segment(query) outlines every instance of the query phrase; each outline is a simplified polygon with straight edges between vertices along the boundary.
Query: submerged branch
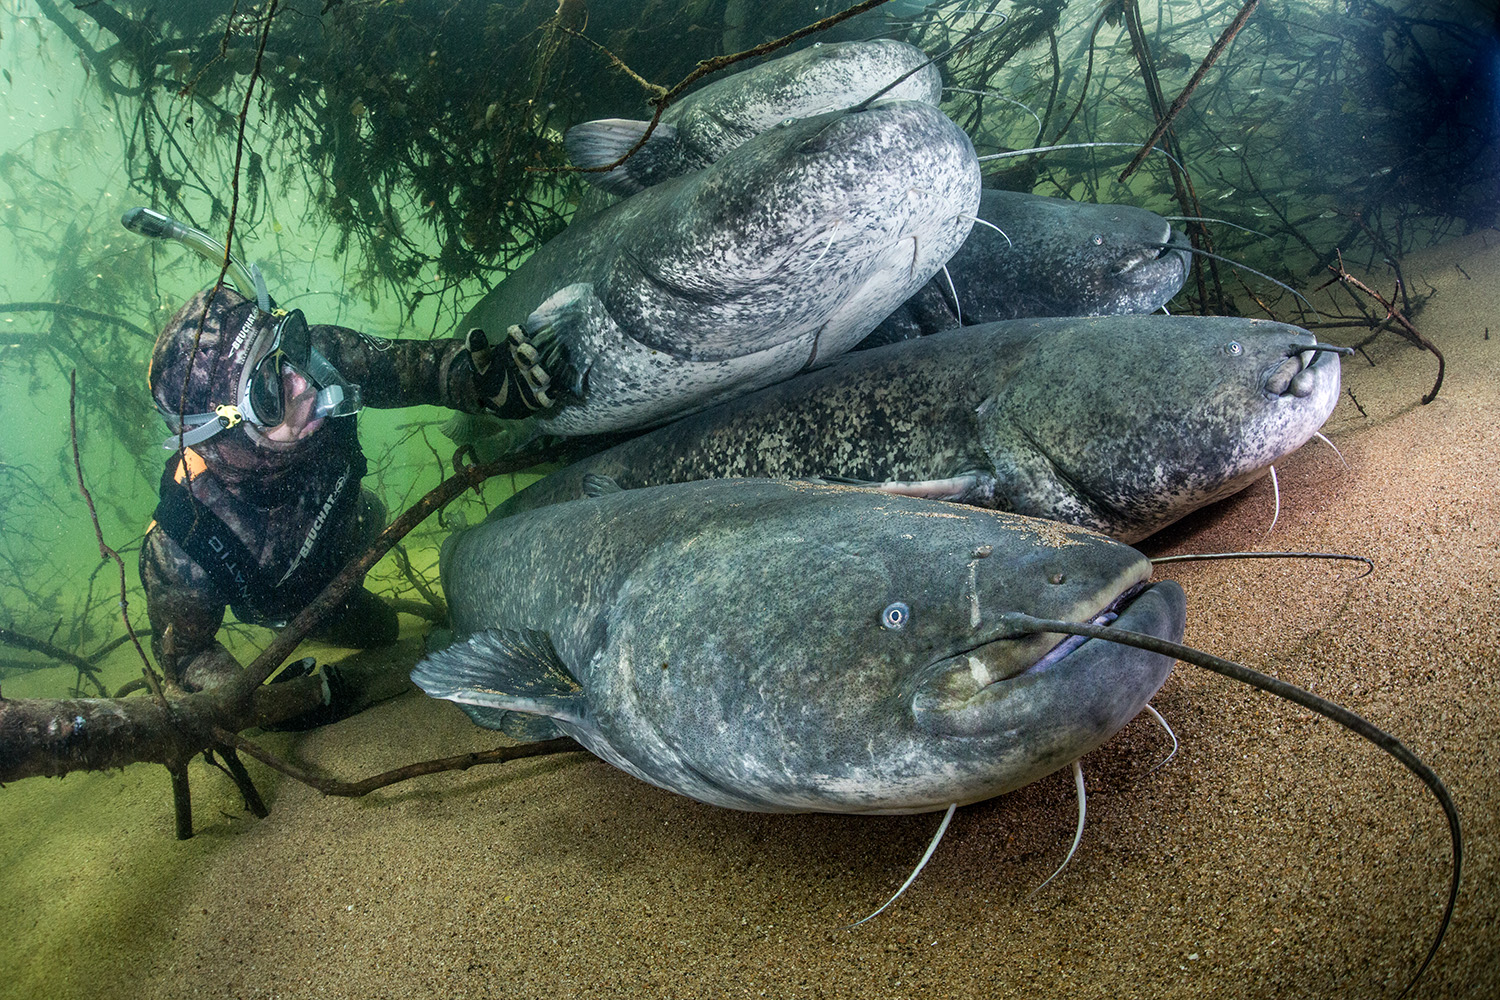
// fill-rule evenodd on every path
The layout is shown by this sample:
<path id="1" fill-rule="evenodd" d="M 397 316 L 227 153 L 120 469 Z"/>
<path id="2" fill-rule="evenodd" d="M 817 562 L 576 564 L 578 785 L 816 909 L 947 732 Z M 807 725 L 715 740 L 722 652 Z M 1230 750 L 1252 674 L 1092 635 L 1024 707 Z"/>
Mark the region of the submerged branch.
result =
<path id="1" fill-rule="evenodd" d="M 410 612 L 437 622 L 446 622 L 448 615 L 447 604 L 442 597 L 436 593 L 421 575 L 412 565 L 408 554 L 404 545 L 398 545 L 393 548 L 401 573 L 421 595 L 426 602 L 427 607 L 422 610 L 414 610 Z"/>
<path id="2" fill-rule="evenodd" d="M 219 743 L 213 733 L 216 728 L 231 730 L 273 725 L 322 705 L 322 679 L 311 675 L 288 683 L 264 686 L 245 703 L 237 703 L 224 688 L 188 694 L 177 692 L 160 703 L 153 698 L 5 699 L 0 695 L 0 783 L 40 776 L 60 777 L 77 770 L 106 770 L 138 763 L 157 763 L 174 770 L 184 767 L 196 754 Z"/>
<path id="3" fill-rule="evenodd" d="M 583 747 L 570 738 L 562 737 L 541 742 L 499 747 L 493 749 L 415 763 L 381 773 L 359 781 L 347 782 L 319 776 L 281 761 L 257 745 L 235 734 L 221 731 L 216 734 L 226 743 L 242 751 L 281 773 L 328 795 L 351 797 L 359 797 L 377 789 L 419 776 L 455 770 L 465 770 L 474 766 L 554 754 L 584 751 Z"/>
<path id="4" fill-rule="evenodd" d="M 71 447 L 79 490 L 87 506 L 95 532 L 101 559 L 112 559 L 118 567 L 120 584 L 119 608 L 126 631 L 140 656 L 147 681 L 151 686 L 158 701 L 162 700 L 160 682 L 130 620 L 128 610 L 128 588 L 125 566 L 119 554 L 105 542 L 91 493 L 85 483 L 78 443 L 78 434 L 76 416 L 76 369 L 70 375 L 70 387 L 69 406 Z"/>
<path id="5" fill-rule="evenodd" d="M 28 301 L 0 304 L 0 313 L 45 311 L 114 325 L 124 329 L 154 344 L 156 336 L 143 328 L 122 318 L 72 305 L 60 303 Z"/>
<path id="6" fill-rule="evenodd" d="M 1234 20 L 1206 54 L 1197 71 L 1162 117 L 1154 131 L 1117 180 L 1123 182 L 1136 170 L 1155 144 L 1161 138 L 1184 107 L 1206 73 L 1234 37 L 1243 27 L 1258 5 L 1259 0 L 1248 0 Z"/>
<path id="7" fill-rule="evenodd" d="M 88 659 L 45 641 L 28 636 L 9 628 L 0 628 L 0 644 L 40 653 L 53 659 L 76 668 L 81 676 L 86 676 L 94 685 L 101 695 L 106 692 L 98 675 L 96 664 Z M 39 667 L 46 664 L 34 664 Z"/>
<path id="8" fill-rule="evenodd" d="M 1438 370 L 1434 386 L 1420 401 L 1424 406 L 1436 398 L 1443 381 L 1445 369 L 1445 360 L 1438 348 L 1420 334 L 1403 313 L 1389 300 L 1352 275 L 1345 269 L 1341 253 L 1338 253 L 1338 266 L 1328 265 L 1328 269 L 1336 275 L 1317 290 L 1324 288 L 1338 281 L 1364 292 L 1386 310 L 1386 319 L 1395 323 L 1397 332 L 1417 346 L 1434 354 L 1438 363 Z M 1398 278 L 1397 290 L 1398 294 L 1401 286 Z"/>

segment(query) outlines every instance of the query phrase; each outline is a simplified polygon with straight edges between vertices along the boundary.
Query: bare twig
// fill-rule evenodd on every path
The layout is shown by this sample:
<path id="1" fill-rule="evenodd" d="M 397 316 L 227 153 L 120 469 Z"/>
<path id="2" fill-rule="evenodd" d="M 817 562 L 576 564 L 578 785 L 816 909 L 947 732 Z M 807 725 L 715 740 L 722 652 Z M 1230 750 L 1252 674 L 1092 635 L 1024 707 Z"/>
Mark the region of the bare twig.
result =
<path id="1" fill-rule="evenodd" d="M 89 654 L 86 659 L 91 664 L 96 664 L 106 656 L 121 645 L 130 640 L 130 635 L 125 635 L 114 638 Z M 152 635 L 152 630 L 141 630 L 137 635 L 142 638 L 146 638 Z"/>
<path id="2" fill-rule="evenodd" d="M 267 751 L 241 736 L 217 729 L 214 735 L 226 744 L 242 751 L 281 773 L 328 795 L 359 797 L 377 789 L 418 776 L 454 770 L 465 770 L 473 766 L 562 753 L 582 751 L 583 747 L 570 738 L 563 737 L 541 742 L 499 747 L 485 751 L 414 763 L 355 782 L 346 782 L 319 776 L 281 761 Z"/>
<path id="3" fill-rule="evenodd" d="M 220 277 L 221 282 L 229 267 L 239 205 L 239 189 L 248 111 L 257 80 L 261 77 L 262 64 L 272 24 L 276 16 L 279 0 L 271 0 L 263 16 L 262 28 L 253 68 L 247 84 L 239 116 L 235 157 L 231 180 L 231 201 L 225 239 L 225 254 Z"/>
<path id="4" fill-rule="evenodd" d="M 1433 401 L 1438 393 L 1444 377 L 1445 363 L 1442 353 L 1429 341 L 1419 333 L 1403 313 L 1396 309 L 1392 302 L 1349 273 L 1344 266 L 1341 253 L 1337 251 L 1338 257 L 1338 266 L 1328 265 L 1328 269 L 1336 275 L 1318 289 L 1325 288 L 1337 281 L 1356 288 L 1372 298 L 1386 310 L 1386 319 L 1394 321 L 1397 325 L 1397 331 L 1419 347 L 1434 354 L 1438 362 L 1438 372 L 1433 388 L 1420 401 L 1424 405 Z"/>
<path id="5" fill-rule="evenodd" d="M 95 531 L 101 558 L 114 560 L 119 570 L 120 588 L 119 607 L 126 630 L 142 660 L 144 673 L 158 702 L 165 703 L 159 679 L 133 628 L 129 618 L 126 570 L 122 559 L 104 540 L 92 496 L 85 483 L 79 451 L 76 418 L 76 369 L 70 373 L 70 426 L 72 451 L 79 488 L 88 508 Z"/>
<path id="6" fill-rule="evenodd" d="M 155 335 L 135 324 L 118 317 L 68 304 L 31 301 L 0 304 L 0 313 L 25 312 L 50 312 L 118 326 L 150 342 L 155 342 Z"/>
<path id="7" fill-rule="evenodd" d="M 606 47 L 575 29 L 564 26 L 559 30 L 591 45 L 608 59 L 613 67 L 630 78 L 655 98 L 661 97 L 667 94 L 667 88 L 649 81 L 642 77 L 627 65 Z"/>
<path id="8" fill-rule="evenodd" d="M 106 692 L 98 676 L 96 665 L 88 659 L 45 641 L 28 636 L 8 628 L 0 628 L 0 642 L 6 645 L 37 652 L 56 660 L 74 667 L 79 671 L 80 677 L 86 676 L 93 684 L 102 697 Z"/>
<path id="9" fill-rule="evenodd" d="M 435 593 L 424 578 L 413 567 L 404 545 L 396 545 L 394 551 L 399 568 L 403 575 L 422 596 L 441 620 L 446 620 L 448 612 L 446 604 L 442 597 Z"/>
<path id="10" fill-rule="evenodd" d="M 247 809 L 260 818 L 269 816 L 269 811 L 243 764 L 239 760 L 232 748 L 226 745 L 215 748 L 223 760 L 222 764 L 215 758 L 215 750 L 205 750 L 203 754 L 205 762 L 222 770 L 233 780 L 241 792 Z"/>
<path id="11" fill-rule="evenodd" d="M 1187 158 L 1175 136 L 1166 126 L 1171 120 L 1162 95 L 1159 80 L 1136 0 L 1126 0 L 1122 12 L 1140 72 L 1140 78 L 1155 117 L 1161 124 L 1153 135 L 1152 143 L 1165 134 L 1165 145 L 1169 153 L 1169 172 L 1173 182 L 1174 196 L 1186 216 L 1202 217 L 1204 213 L 1196 193 L 1191 175 L 1186 170 Z M 1206 312 L 1223 312 L 1225 299 L 1222 283 L 1214 253 L 1215 245 L 1211 230 L 1201 220 L 1191 231 L 1194 249 L 1208 251 L 1207 264 L 1196 260 L 1193 274 L 1201 307 Z M 1217 306 L 1210 306 L 1207 279 L 1211 279 Z M 1136 163 L 1143 157 L 1138 150 Z"/>
<path id="12" fill-rule="evenodd" d="M 187 373 L 183 377 L 183 386 L 178 405 L 178 452 L 183 453 L 186 449 L 184 438 L 187 388 L 191 383 L 191 373 L 197 362 L 203 328 L 214 299 L 224 285 L 231 263 L 239 203 L 241 170 L 243 158 L 248 110 L 256 83 L 260 79 L 264 54 L 280 0 L 271 0 L 265 13 L 255 59 L 237 120 L 236 152 L 231 177 L 231 193 L 229 213 L 224 242 L 224 256 L 210 296 L 197 320 Z M 225 39 L 221 43 L 221 58 L 226 49 L 231 27 L 226 27 Z"/>
<path id="13" fill-rule="evenodd" d="M 1153 133 L 1119 177 L 1121 182 L 1127 179 L 1138 167 L 1184 107 L 1208 70 L 1243 26 L 1258 5 L 1259 0 L 1248 0 L 1235 19 L 1209 50 L 1196 72 L 1162 117 Z"/>

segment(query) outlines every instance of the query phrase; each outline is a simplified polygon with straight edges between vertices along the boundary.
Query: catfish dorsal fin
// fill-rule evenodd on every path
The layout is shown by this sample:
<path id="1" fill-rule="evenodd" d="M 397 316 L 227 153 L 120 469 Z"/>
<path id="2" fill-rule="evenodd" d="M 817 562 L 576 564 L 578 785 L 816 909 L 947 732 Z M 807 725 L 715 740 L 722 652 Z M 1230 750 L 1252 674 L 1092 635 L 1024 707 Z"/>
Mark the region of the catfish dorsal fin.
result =
<path id="1" fill-rule="evenodd" d="M 561 660 L 547 633 L 533 630 L 488 629 L 423 658 L 412 671 L 411 680 L 428 695 L 466 705 L 539 715 L 571 723 L 581 723 L 585 702 L 582 686 Z"/>
<path id="2" fill-rule="evenodd" d="M 591 184 L 612 194 L 626 197 L 637 193 L 676 173 L 667 164 L 678 157 L 678 139 L 676 129 L 671 125 L 659 122 L 643 146 L 617 167 L 606 172 L 589 172 L 584 175 Z M 604 119 L 582 123 L 569 129 L 564 136 L 564 144 L 570 160 L 576 167 L 599 168 L 615 162 L 636 147 L 649 126 L 649 122 L 623 119 Z"/>

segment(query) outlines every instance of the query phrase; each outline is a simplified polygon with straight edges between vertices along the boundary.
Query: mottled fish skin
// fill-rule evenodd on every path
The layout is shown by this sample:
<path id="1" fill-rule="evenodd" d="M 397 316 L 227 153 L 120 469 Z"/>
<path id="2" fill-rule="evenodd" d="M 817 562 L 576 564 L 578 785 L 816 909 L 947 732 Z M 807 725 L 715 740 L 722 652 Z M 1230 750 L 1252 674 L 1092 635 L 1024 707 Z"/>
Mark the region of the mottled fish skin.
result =
<path id="1" fill-rule="evenodd" d="M 1122 205 L 1084 203 L 1018 192 L 985 189 L 977 216 L 1005 233 L 977 223 L 965 243 L 946 266 L 947 276 L 939 273 L 881 323 L 858 347 L 867 348 L 959 327 L 1017 318 L 1093 316 L 1153 312 L 1165 305 L 1183 286 L 1191 264 L 1187 250 L 1162 248 L 1163 243 L 1188 248 L 1188 240 L 1165 219 L 1145 209 Z"/>
<path id="2" fill-rule="evenodd" d="M 827 367 L 638 436 L 564 468 L 508 500 L 502 510 L 520 510 L 576 497 L 588 472 L 612 477 L 625 487 L 726 476 L 837 477 L 1083 525 L 1128 542 L 1145 537 L 1200 507 L 1245 488 L 1275 461 L 1304 444 L 1330 415 L 1339 395 L 1340 363 L 1332 352 L 1298 353 L 1291 345 L 1313 346 L 1317 339 L 1301 328 L 1267 321 L 1236 318 L 1138 316 L 1021 320 L 951 330 L 939 335 L 845 355 Z M 955 492 L 942 494 L 944 481 L 956 479 Z"/>
<path id="3" fill-rule="evenodd" d="M 694 169 L 709 165 L 754 136 L 789 118 L 802 118 L 845 109 L 867 100 L 908 73 L 912 74 L 880 95 L 882 100 L 911 100 L 935 106 L 941 101 L 942 82 L 939 70 L 920 49 L 900 41 L 879 39 L 814 45 L 715 82 L 688 96 L 664 113 L 700 159 Z"/>
<path id="4" fill-rule="evenodd" d="M 495 340 L 543 306 L 568 298 L 583 304 L 557 332 L 586 374 L 586 397 L 535 423 L 540 432 L 570 436 L 645 426 L 782 379 L 848 350 L 949 259 L 967 235 L 979 196 L 979 167 L 968 137 L 936 108 L 916 101 L 877 102 L 868 109 L 793 121 L 761 134 L 702 171 L 658 185 L 562 232 L 489 293 L 460 324 L 459 331 L 482 327 Z"/>
<path id="5" fill-rule="evenodd" d="M 651 168 L 632 182 L 644 187 L 709 166 L 750 139 L 791 119 L 811 117 L 851 108 L 900 80 L 880 97 L 884 100 L 907 100 L 939 105 L 943 85 L 939 70 L 919 48 L 895 40 L 877 39 L 814 45 L 714 81 L 671 104 L 662 115 L 660 122 L 676 131 L 666 150 L 651 156 Z M 575 214 L 575 222 L 613 203 L 612 196 L 592 188 Z M 604 175 L 590 172 L 585 179 L 597 184 Z M 570 144 L 576 133 L 570 129 Z"/>
<path id="6" fill-rule="evenodd" d="M 1090 621 L 1114 603 L 1121 626 L 1176 640 L 1186 611 L 1181 589 L 1169 581 L 1135 592 L 1151 572 L 1140 553 L 1090 532 L 1042 521 L 848 487 L 752 480 L 699 482 L 608 494 L 487 522 L 454 535 L 444 547 L 440 568 L 456 634 L 478 640 L 458 643 L 418 664 L 412 679 L 431 694 L 485 707 L 470 713 L 482 722 L 512 704 L 546 711 L 528 694 L 535 684 L 483 659 L 484 637 L 499 629 L 544 631 L 555 648 L 567 696 L 557 700 L 556 729 L 644 781 L 717 805 L 757 812 L 915 813 L 985 799 L 1031 782 L 1097 747 L 1139 712 L 1167 677 L 1171 658 L 1103 641 L 1057 646 L 1057 635 L 1001 639 L 1003 612 Z M 896 601 L 908 612 L 904 628 L 884 627 Z"/>

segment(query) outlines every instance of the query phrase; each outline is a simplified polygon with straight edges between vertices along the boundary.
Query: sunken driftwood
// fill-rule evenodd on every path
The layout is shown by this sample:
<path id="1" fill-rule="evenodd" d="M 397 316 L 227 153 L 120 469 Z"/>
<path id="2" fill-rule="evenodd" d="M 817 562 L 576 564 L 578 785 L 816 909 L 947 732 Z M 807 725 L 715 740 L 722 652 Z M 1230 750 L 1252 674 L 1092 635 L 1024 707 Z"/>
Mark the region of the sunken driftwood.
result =
<path id="1" fill-rule="evenodd" d="M 199 752 L 219 747 L 223 742 L 213 735 L 216 728 L 234 732 L 255 726 L 271 726 L 318 707 L 322 701 L 322 679 L 312 676 L 259 689 L 248 699 L 233 698 L 224 688 L 191 693 L 171 691 L 160 701 L 154 698 L 5 699 L 0 695 L 0 783 L 38 776 L 60 777 L 76 770 L 104 770 L 143 762 L 160 764 L 179 771 Z"/>

